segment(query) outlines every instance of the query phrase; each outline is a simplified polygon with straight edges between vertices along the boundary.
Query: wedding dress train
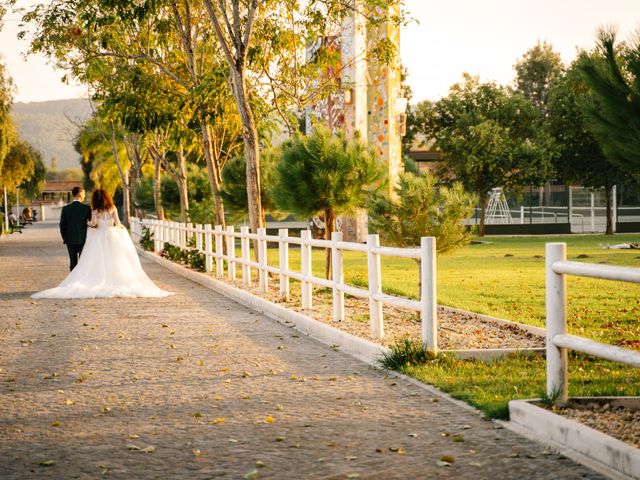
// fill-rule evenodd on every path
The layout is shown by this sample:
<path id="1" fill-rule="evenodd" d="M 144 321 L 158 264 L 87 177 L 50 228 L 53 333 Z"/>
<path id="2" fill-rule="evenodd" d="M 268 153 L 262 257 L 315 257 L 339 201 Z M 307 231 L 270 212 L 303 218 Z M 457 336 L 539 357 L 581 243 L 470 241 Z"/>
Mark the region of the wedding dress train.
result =
<path id="1" fill-rule="evenodd" d="M 56 287 L 33 294 L 31 298 L 99 298 L 122 297 L 164 297 L 173 294 L 157 287 L 149 278 L 142 269 L 136 250 L 127 230 L 120 224 L 116 209 L 108 212 L 99 212 L 93 211 L 90 226 L 95 227 L 88 229 L 85 243 L 77 265 L 61 283 Z"/>

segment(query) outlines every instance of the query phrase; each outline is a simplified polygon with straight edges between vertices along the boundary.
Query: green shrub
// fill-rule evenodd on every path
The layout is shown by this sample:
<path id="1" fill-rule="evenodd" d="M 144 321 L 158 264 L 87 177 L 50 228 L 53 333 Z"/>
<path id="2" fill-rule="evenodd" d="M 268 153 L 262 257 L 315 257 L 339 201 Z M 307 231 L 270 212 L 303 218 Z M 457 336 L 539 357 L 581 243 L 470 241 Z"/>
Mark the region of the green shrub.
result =
<path id="1" fill-rule="evenodd" d="M 406 338 L 391 346 L 389 352 L 384 354 L 378 362 L 382 367 L 393 370 L 400 370 L 404 367 L 414 365 L 422 365 L 435 358 L 433 354 L 427 350 L 425 345 L 418 341 Z"/>
<path id="2" fill-rule="evenodd" d="M 142 236 L 139 242 L 140 246 L 146 251 L 153 251 L 154 249 L 153 233 L 151 231 L 148 227 L 143 227 Z"/>

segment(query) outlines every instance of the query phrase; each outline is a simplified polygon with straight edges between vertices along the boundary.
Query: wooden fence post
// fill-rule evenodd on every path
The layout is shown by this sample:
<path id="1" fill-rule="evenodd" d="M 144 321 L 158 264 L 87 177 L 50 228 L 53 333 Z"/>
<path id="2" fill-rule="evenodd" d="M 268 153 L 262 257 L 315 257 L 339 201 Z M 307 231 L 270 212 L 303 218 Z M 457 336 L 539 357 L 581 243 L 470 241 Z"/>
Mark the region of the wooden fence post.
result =
<path id="1" fill-rule="evenodd" d="M 279 237 L 279 268 L 280 272 L 279 277 L 279 292 L 282 299 L 289 301 L 290 290 L 289 289 L 289 277 L 285 272 L 289 270 L 289 252 L 287 240 L 288 234 L 288 229 L 279 229 L 278 233 Z"/>
<path id="2" fill-rule="evenodd" d="M 333 303 L 332 320 L 335 322 L 340 322 L 344 320 L 344 291 L 336 287 L 344 285 L 343 260 L 342 250 L 337 247 L 337 242 L 341 242 L 343 237 L 342 232 L 332 232 L 331 239 L 333 243 L 332 248 L 332 278 L 334 285 L 332 290 L 333 296 Z"/>
<path id="3" fill-rule="evenodd" d="M 301 272 L 304 278 L 312 275 L 312 246 L 304 243 L 301 246 Z M 302 309 L 312 309 L 312 283 L 303 279 L 301 283 L 302 297 Z M 310 230 L 305 230 L 301 232 L 301 240 L 310 240 L 312 237 Z"/>
<path id="4" fill-rule="evenodd" d="M 244 285 L 249 286 L 251 285 L 251 271 L 250 267 L 248 263 L 250 260 L 250 239 L 243 236 L 241 239 L 241 254 L 243 263 L 242 266 L 242 281 Z M 242 235 L 248 235 L 250 232 L 250 226 L 244 226 L 240 229 Z"/>
<path id="5" fill-rule="evenodd" d="M 212 246 L 212 228 L 211 224 L 206 224 L 204 227 L 204 233 L 205 255 L 205 269 L 206 273 L 211 273 L 213 269 Z"/>
<path id="6" fill-rule="evenodd" d="M 228 263 L 228 279 L 232 281 L 236 280 L 236 273 L 235 250 L 235 237 L 233 236 L 234 230 L 234 226 L 227 226 L 227 241 Z"/>
<path id="7" fill-rule="evenodd" d="M 434 237 L 421 237 L 421 244 L 420 281 L 421 288 L 420 299 L 422 305 L 421 310 L 422 336 L 422 343 L 426 345 L 427 350 L 437 355 L 438 348 L 437 337 L 438 326 L 437 313 L 436 288 L 436 246 Z"/>
<path id="8" fill-rule="evenodd" d="M 222 225 L 216 225 L 214 230 L 215 240 L 215 248 L 216 270 L 216 276 L 219 277 L 223 276 L 224 272 L 223 253 L 223 244 Z"/>
<path id="9" fill-rule="evenodd" d="M 267 242 L 265 238 L 260 238 L 266 236 L 266 228 L 257 228 L 258 238 L 258 243 L 257 241 L 258 249 L 258 261 L 260 266 L 259 271 L 259 292 L 263 294 L 267 293 L 268 289 L 268 272 L 266 269 L 268 263 L 267 258 Z"/>
<path id="10" fill-rule="evenodd" d="M 368 261 L 369 302 L 371 335 L 375 338 L 380 339 L 384 337 L 384 330 L 382 308 L 382 303 L 374 298 L 376 294 L 382 293 L 381 284 L 381 276 L 380 257 L 378 253 L 374 253 L 374 249 L 379 247 L 379 236 L 376 234 L 366 236 L 368 249 L 367 253 Z"/>
<path id="11" fill-rule="evenodd" d="M 556 397 L 558 402 L 566 402 L 568 397 L 567 360 L 567 350 L 556 346 L 553 342 L 554 336 L 558 334 L 566 334 L 566 283 L 565 274 L 558 274 L 553 271 L 553 262 L 566 260 L 566 243 L 546 243 L 546 250 L 546 349 L 547 393 L 548 397 Z"/>

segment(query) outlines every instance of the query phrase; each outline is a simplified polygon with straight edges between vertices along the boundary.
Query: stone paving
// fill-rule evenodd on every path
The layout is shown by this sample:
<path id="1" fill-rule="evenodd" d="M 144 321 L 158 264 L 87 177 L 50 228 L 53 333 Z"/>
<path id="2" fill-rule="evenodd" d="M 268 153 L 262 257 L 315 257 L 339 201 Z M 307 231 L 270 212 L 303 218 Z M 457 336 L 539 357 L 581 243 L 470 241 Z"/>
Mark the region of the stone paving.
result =
<path id="1" fill-rule="evenodd" d="M 54 223 L 39 223 L 0 241 L 0 479 L 95 479 L 206 479 L 210 478 L 335 479 L 355 478 L 548 479 L 603 478 L 596 473 L 482 418 L 472 411 L 347 356 L 147 261 L 142 266 L 159 286 L 177 294 L 165 299 L 30 300 L 31 293 L 54 286 L 67 274 L 67 256 Z"/>

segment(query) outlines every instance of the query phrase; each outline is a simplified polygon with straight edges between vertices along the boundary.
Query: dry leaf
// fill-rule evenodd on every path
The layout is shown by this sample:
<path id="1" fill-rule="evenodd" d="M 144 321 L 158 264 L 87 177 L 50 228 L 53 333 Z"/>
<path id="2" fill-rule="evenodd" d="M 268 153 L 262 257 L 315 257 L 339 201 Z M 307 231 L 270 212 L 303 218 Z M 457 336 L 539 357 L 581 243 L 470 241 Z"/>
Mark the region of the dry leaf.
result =
<path id="1" fill-rule="evenodd" d="M 146 447 L 141 449 L 142 452 L 147 453 L 151 453 L 155 452 L 155 447 L 150 445 Z"/>
<path id="2" fill-rule="evenodd" d="M 197 449 L 193 449 L 192 452 L 195 455 L 193 456 L 199 457 L 201 454 L 201 450 Z"/>
<path id="3" fill-rule="evenodd" d="M 41 462 L 38 464 L 41 466 L 47 467 L 55 465 L 55 460 L 46 460 Z"/>
<path id="4" fill-rule="evenodd" d="M 217 417 L 209 421 L 210 424 L 220 424 L 225 422 L 225 418 L 221 417 Z"/>
<path id="5" fill-rule="evenodd" d="M 256 480 L 260 477 L 259 473 L 257 469 L 255 469 L 245 474 L 243 478 L 246 480 Z"/>
<path id="6" fill-rule="evenodd" d="M 61 425 L 59 421 L 55 421 L 51 423 L 51 426 L 54 427 L 60 427 L 60 425 Z"/>
<path id="7" fill-rule="evenodd" d="M 126 448 L 129 450 L 140 450 L 141 448 L 136 445 L 132 443 L 130 443 L 126 445 Z"/>
<path id="8" fill-rule="evenodd" d="M 130 439 L 138 439 L 140 438 L 139 435 L 133 434 L 129 434 L 128 437 Z"/>
<path id="9" fill-rule="evenodd" d="M 265 418 L 265 422 L 271 424 L 272 424 L 276 421 L 275 420 L 271 415 L 269 415 Z"/>

